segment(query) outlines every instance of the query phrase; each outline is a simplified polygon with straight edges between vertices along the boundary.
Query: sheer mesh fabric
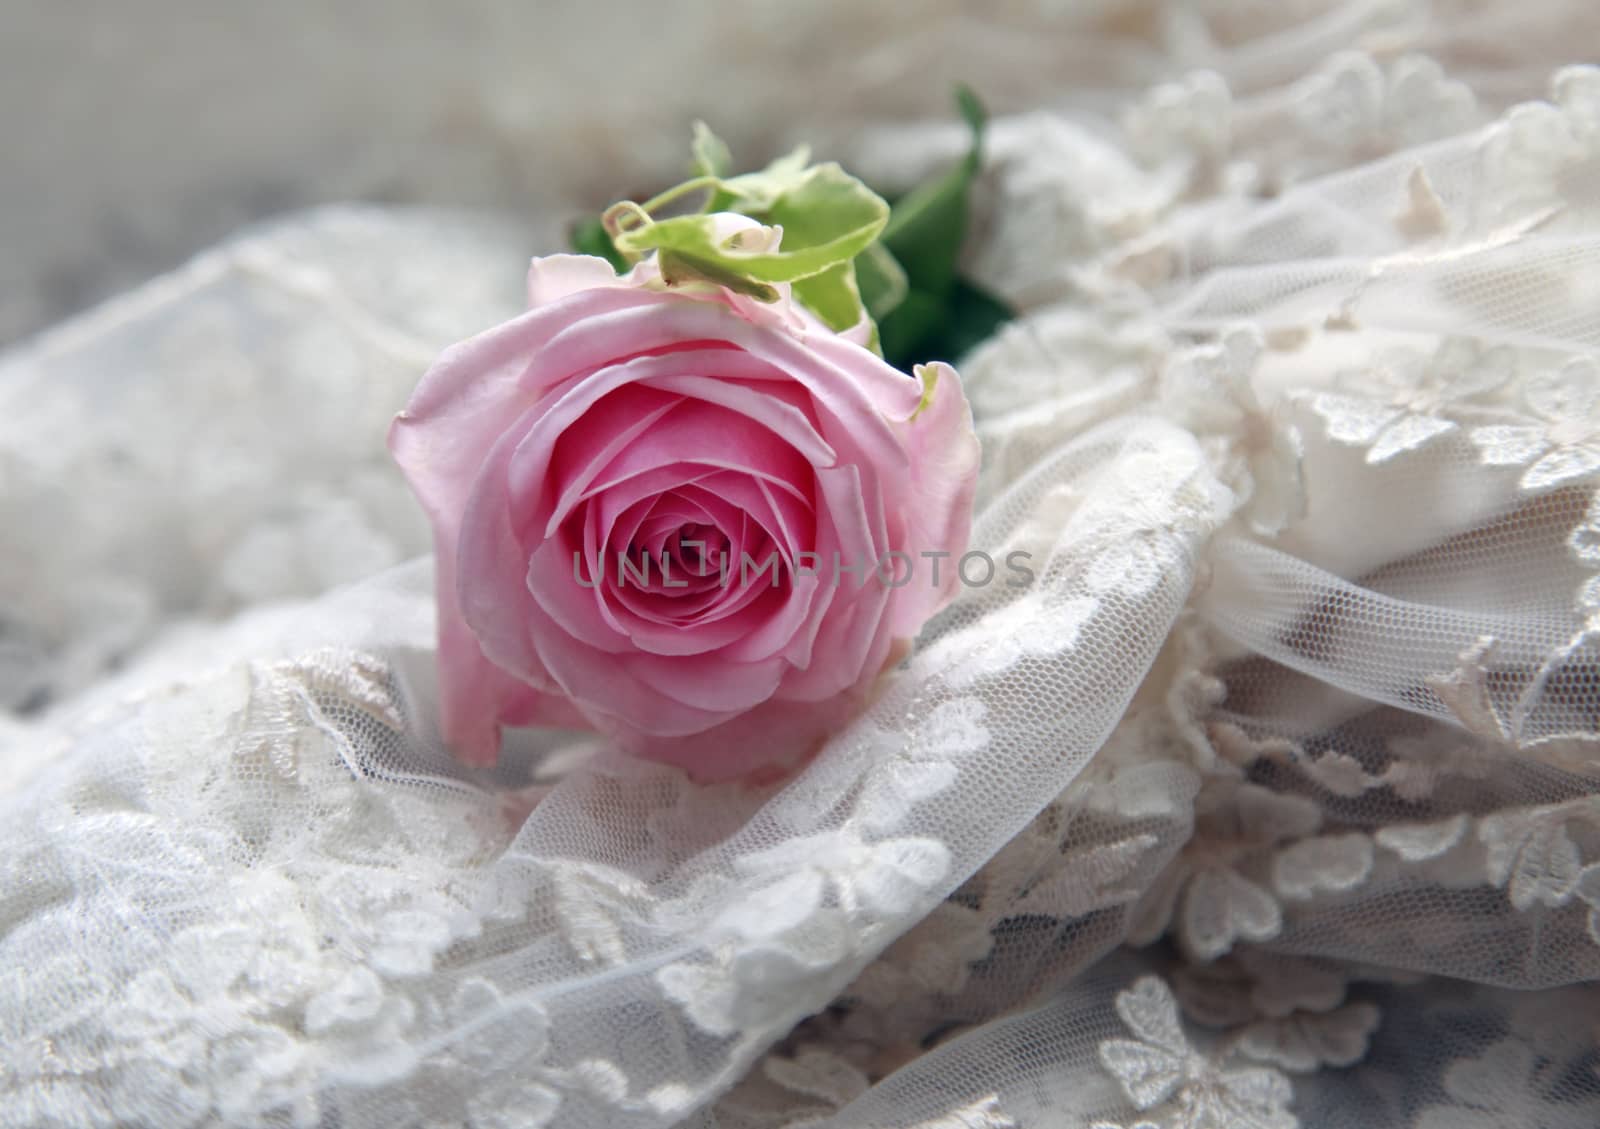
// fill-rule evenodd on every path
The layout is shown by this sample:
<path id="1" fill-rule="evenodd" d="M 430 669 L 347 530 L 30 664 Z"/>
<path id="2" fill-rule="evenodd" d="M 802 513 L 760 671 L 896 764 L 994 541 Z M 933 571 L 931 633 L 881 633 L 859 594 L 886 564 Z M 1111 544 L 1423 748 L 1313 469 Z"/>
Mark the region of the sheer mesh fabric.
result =
<path id="1" fill-rule="evenodd" d="M 522 732 L 490 773 L 457 767 L 437 739 L 430 566 L 419 523 L 382 451 L 382 427 L 432 350 L 515 309 L 516 228 L 434 214 L 336 208 L 258 231 L 0 358 L 1 685 L 0 1124 L 948 1129 L 1589 1127 L 1600 1123 L 1600 504 L 1600 327 L 1595 310 L 1600 71 L 1556 67 L 1579 40 L 1535 35 L 1542 19 L 1588 27 L 1586 5 L 1530 4 L 1524 41 L 1487 8 L 1308 3 L 1106 6 L 1104 36 L 1148 32 L 1136 93 L 1070 89 L 1058 107 L 998 122 L 969 267 L 1023 314 L 962 363 L 986 454 L 975 547 L 1030 555 L 1033 583 L 973 585 L 931 623 L 869 710 L 788 782 L 700 787 L 578 734 Z M 877 158 L 907 177 L 948 149 L 938 130 L 905 132 Z"/>

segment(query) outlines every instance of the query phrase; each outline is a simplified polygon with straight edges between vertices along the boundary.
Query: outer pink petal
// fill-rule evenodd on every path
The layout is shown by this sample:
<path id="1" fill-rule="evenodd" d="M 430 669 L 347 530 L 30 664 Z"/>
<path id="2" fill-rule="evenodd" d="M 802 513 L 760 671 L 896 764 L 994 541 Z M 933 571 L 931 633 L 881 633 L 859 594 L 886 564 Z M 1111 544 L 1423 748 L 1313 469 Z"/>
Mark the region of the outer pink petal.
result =
<path id="1" fill-rule="evenodd" d="M 532 259 L 527 278 L 528 307 L 535 309 L 582 291 L 601 288 L 636 288 L 649 277 L 654 277 L 654 270 L 647 274 L 638 267 L 628 274 L 619 276 L 605 259 L 594 256 L 567 254 L 553 254 Z"/>
<path id="2" fill-rule="evenodd" d="M 538 723 L 570 725 L 575 713 L 562 698 L 540 692 L 533 686 L 504 672 L 484 656 L 475 636 L 460 616 L 455 594 L 453 559 L 449 553 L 440 553 L 436 567 L 439 627 L 439 655 L 441 730 L 445 742 L 464 763 L 492 766 L 499 757 L 502 722 L 526 725 Z"/>
<path id="3" fill-rule="evenodd" d="M 778 696 L 700 733 L 679 737 L 646 733 L 614 720 L 602 726 L 622 747 L 650 760 L 682 767 L 696 780 L 707 782 L 735 779 L 771 778 L 793 770 L 813 756 L 828 737 L 845 726 L 867 704 L 876 688 L 877 679 L 869 677 L 859 680 L 846 691 L 819 702 L 787 701 Z M 886 647 L 873 669 L 880 671 L 891 656 Z"/>
<path id="4" fill-rule="evenodd" d="M 807 337 L 803 339 L 751 325 L 723 306 L 670 294 L 657 296 L 655 305 L 620 305 L 588 317 L 551 340 L 530 371 L 529 382 L 548 383 L 559 379 L 552 374 L 581 372 L 607 362 L 606 350 L 614 357 L 620 341 L 636 351 L 659 351 L 674 345 L 728 344 L 785 374 L 808 394 L 828 428 L 822 438 L 835 445 L 835 436 L 849 441 L 855 454 L 850 460 L 891 476 L 906 469 L 906 454 L 890 420 L 908 417 L 921 399 L 921 387 L 916 380 L 896 371 L 869 352 L 833 338 Z"/>
<path id="5" fill-rule="evenodd" d="M 616 656 L 600 653 L 564 635 L 558 626 L 548 620 L 541 609 L 535 608 L 529 619 L 529 633 L 538 646 L 540 658 L 556 682 L 592 725 L 604 732 L 642 732 L 661 737 L 681 737 L 702 732 L 729 719 L 731 714 L 698 708 L 664 694 L 633 676 Z"/>
<path id="6" fill-rule="evenodd" d="M 931 397 L 923 409 L 902 425 L 911 460 L 912 471 L 903 511 L 908 524 L 906 550 L 916 559 L 922 551 L 945 551 L 951 553 L 935 587 L 926 568 L 929 562 L 920 560 L 912 583 L 897 590 L 891 626 L 898 637 L 914 637 L 928 617 L 951 601 L 960 583 L 955 565 L 968 546 L 980 452 L 969 409 L 956 371 L 941 363 L 920 368 L 932 382 Z"/>
<path id="7" fill-rule="evenodd" d="M 390 450 L 439 533 L 440 522 L 451 522 L 460 512 L 490 451 L 528 410 L 568 374 L 555 374 L 535 361 L 580 311 L 594 317 L 616 307 L 648 303 L 658 297 L 643 291 L 613 290 L 587 291 L 523 315 L 446 350 L 423 377 L 407 405 L 392 423 L 388 439 Z"/>
<path id="8" fill-rule="evenodd" d="M 788 666 L 780 657 L 746 664 L 711 660 L 687 663 L 676 657 L 637 653 L 625 657 L 622 662 L 630 676 L 677 701 L 704 710 L 730 714 L 748 710 L 771 698 Z M 647 719 L 636 723 L 647 729 L 651 723 Z"/>

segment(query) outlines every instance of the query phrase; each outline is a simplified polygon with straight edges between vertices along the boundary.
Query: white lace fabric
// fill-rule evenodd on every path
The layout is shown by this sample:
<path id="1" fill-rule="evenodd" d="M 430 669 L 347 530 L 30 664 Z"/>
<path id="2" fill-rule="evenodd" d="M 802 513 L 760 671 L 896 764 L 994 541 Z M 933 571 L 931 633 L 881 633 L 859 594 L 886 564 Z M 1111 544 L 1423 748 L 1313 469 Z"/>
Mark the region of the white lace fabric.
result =
<path id="1" fill-rule="evenodd" d="M 1448 32 L 1407 5 L 1150 5 L 1173 73 L 1145 95 L 998 121 L 969 267 L 1024 314 L 962 363 L 986 453 L 975 547 L 1032 553 L 1033 585 L 973 587 L 930 625 L 868 712 L 783 785 L 702 787 L 573 734 L 525 734 L 491 774 L 454 766 L 436 734 L 430 570 L 419 522 L 382 450 L 382 427 L 433 350 L 511 312 L 521 263 L 510 224 L 340 208 L 261 230 L 0 358 L 0 694 L 0 1125 L 632 1127 L 723 1129 L 1445 1129 L 1587 1129 L 1600 1122 L 1600 462 L 1600 71 L 1570 67 L 1509 110 L 1529 72 L 1575 42 L 1497 39 L 1494 13 L 1456 2 Z M 946 151 L 937 131 L 895 150 L 901 176 Z M 1587 6 L 1546 4 L 1534 14 L 1592 27 Z"/>

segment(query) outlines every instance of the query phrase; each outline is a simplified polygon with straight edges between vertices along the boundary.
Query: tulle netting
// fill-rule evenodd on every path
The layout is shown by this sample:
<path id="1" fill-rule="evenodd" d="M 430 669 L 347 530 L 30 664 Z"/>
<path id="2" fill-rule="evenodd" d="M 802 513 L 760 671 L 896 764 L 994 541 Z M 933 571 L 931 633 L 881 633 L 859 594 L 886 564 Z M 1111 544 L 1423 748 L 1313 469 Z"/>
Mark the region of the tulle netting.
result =
<path id="1" fill-rule="evenodd" d="M 962 363 L 985 451 L 976 547 L 1033 554 L 1034 584 L 966 586 L 862 716 L 790 782 L 700 787 L 573 733 L 520 733 L 500 768 L 476 775 L 453 764 L 436 737 L 430 568 L 421 522 L 381 447 L 384 426 L 435 349 L 514 312 L 521 255 L 514 222 L 351 206 L 265 226 L 0 358 L 0 805 L 0 1125 L 631 1127 L 722 1129 L 1378 1129 L 1589 1129 L 1600 1120 L 1600 70 L 1558 65 L 1600 31 L 1589 5 L 1524 3 L 1518 36 L 1499 7 L 1305 2 L 1174 4 L 1065 15 L 1110 44 L 1136 24 L 1149 39 L 1128 87 L 1067 88 L 1056 106 L 996 122 L 967 266 L 1024 314 Z M 941 127 L 875 133 L 863 122 L 858 165 L 887 184 L 933 166 L 961 142 Z"/>

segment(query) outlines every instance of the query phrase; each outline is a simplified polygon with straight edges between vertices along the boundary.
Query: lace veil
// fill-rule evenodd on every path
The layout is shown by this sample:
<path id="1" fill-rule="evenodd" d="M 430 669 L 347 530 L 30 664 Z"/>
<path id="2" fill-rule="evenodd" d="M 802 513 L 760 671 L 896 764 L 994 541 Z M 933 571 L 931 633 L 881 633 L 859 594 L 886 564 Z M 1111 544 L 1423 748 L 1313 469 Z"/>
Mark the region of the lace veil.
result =
<path id="1" fill-rule="evenodd" d="M 996 123 L 969 270 L 1025 313 L 963 363 L 985 452 L 975 547 L 1032 553 L 1035 583 L 966 586 L 864 715 L 789 783 L 701 788 L 571 733 L 523 734 L 492 774 L 454 766 L 436 738 L 430 577 L 423 526 L 382 448 L 383 428 L 436 348 L 514 312 L 526 235 L 513 221 L 363 206 L 327 209 L 259 228 L 0 357 L 0 904 L 0 1122 L 5 1125 L 631 1127 L 718 1129 L 1591 1128 L 1600 1110 L 1600 71 L 1559 65 L 1600 29 L 1583 3 L 1500 5 L 1300 2 L 1140 6 L 1156 34 L 1124 89 L 1072 90 L 1058 106 Z M 874 132 L 862 122 L 858 167 L 888 184 L 933 166 L 961 142 L 942 128 Z M 1085 37 L 1111 36 L 1112 17 L 1077 13 Z"/>

